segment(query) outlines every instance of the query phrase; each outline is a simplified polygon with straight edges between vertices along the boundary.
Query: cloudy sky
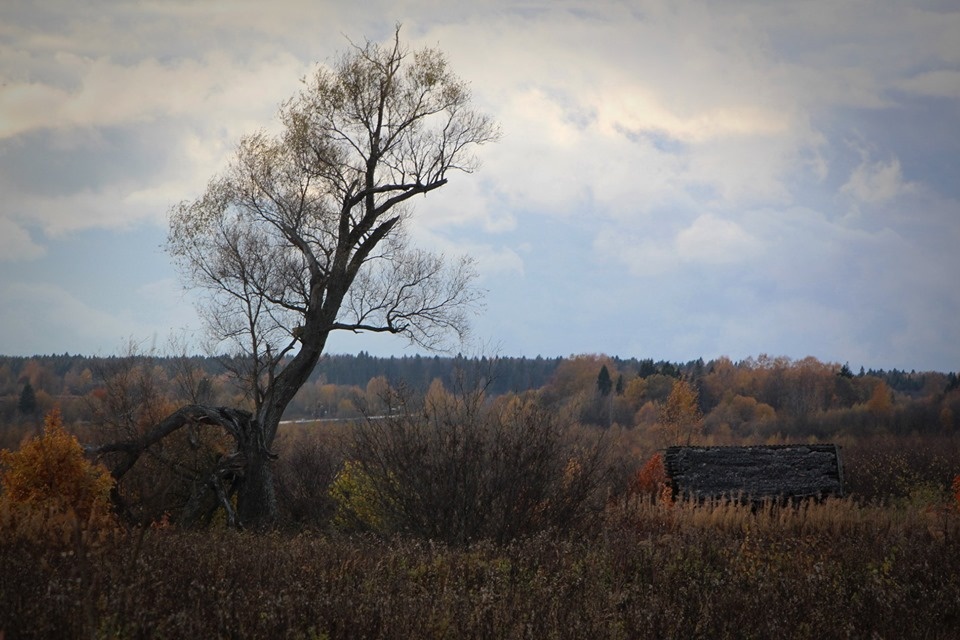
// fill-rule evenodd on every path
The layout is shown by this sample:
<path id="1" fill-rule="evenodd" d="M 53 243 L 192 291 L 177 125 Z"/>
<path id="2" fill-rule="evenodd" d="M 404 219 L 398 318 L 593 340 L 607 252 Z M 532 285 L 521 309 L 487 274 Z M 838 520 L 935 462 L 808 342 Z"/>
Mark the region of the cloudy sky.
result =
<path id="1" fill-rule="evenodd" d="M 275 126 L 277 105 L 296 91 L 302 76 L 356 41 L 385 39 L 399 21 L 408 44 L 440 47 L 473 91 L 475 103 L 501 122 L 503 140 L 480 151 L 483 168 L 418 201 L 414 235 L 423 246 L 477 257 L 487 306 L 474 322 L 475 345 L 462 351 L 533 357 L 593 353 L 683 361 L 727 355 L 735 360 L 764 353 L 874 367 L 947 371 L 960 369 L 960 12 L 955 0 L 728 1 L 488 0 L 465 3 L 433 0 L 261 2 L 4 0 L 0 16 L 0 354 L 66 353 L 120 353 L 131 340 L 162 347 L 172 332 L 198 330 L 197 318 L 163 249 L 170 206 L 199 195 L 208 179 L 223 168 L 240 135 Z M 344 336 L 330 342 L 335 353 L 411 354 L 400 338 Z"/>

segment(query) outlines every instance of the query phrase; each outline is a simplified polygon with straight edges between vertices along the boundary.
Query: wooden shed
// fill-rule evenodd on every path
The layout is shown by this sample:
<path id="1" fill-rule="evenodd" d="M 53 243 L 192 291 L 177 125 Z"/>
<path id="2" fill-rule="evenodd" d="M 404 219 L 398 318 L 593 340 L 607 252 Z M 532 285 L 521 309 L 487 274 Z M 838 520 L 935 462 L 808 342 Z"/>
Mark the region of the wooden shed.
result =
<path id="1" fill-rule="evenodd" d="M 740 446 L 705 447 L 691 446 L 675 446 L 667 449 L 664 458 L 665 469 L 677 498 L 704 500 L 726 498 L 747 501 L 759 501 L 767 499 L 792 500 L 811 498 L 820 499 L 829 496 L 843 497 L 843 473 L 839 446 L 828 444 L 812 445 Z"/>

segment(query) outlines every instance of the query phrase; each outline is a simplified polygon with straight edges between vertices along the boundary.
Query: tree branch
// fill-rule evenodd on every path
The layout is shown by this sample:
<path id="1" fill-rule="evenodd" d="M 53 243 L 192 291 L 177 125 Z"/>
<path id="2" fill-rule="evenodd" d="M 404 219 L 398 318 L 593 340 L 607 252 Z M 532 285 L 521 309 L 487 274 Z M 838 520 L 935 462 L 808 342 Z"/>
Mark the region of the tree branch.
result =
<path id="1" fill-rule="evenodd" d="M 110 469 L 112 477 L 119 479 L 130 470 L 146 450 L 181 428 L 190 424 L 218 426 L 226 430 L 236 441 L 239 449 L 246 440 L 252 415 L 246 411 L 224 407 L 210 407 L 202 405 L 186 405 L 168 416 L 139 438 L 127 440 L 86 448 L 88 454 L 99 457 L 112 453 L 121 453 L 123 457 Z"/>

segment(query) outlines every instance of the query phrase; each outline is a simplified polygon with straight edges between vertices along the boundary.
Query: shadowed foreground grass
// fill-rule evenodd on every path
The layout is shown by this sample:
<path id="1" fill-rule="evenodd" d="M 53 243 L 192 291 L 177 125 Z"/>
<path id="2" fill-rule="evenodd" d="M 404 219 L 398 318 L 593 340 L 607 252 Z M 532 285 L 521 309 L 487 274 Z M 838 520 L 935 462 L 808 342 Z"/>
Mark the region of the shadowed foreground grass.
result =
<path id="1" fill-rule="evenodd" d="M 7 638 L 275 638 L 954 638 L 960 631 L 960 527 L 956 513 L 859 506 L 847 500 L 793 509 L 770 508 L 756 512 L 737 506 L 654 505 L 637 501 L 611 509 L 604 527 L 587 535 L 545 535 L 500 547 L 484 543 L 453 549 L 423 541 L 278 533 L 262 535 L 224 531 L 141 530 L 87 542 L 82 534 L 65 546 L 27 541 L 0 541 L 0 621 Z"/>

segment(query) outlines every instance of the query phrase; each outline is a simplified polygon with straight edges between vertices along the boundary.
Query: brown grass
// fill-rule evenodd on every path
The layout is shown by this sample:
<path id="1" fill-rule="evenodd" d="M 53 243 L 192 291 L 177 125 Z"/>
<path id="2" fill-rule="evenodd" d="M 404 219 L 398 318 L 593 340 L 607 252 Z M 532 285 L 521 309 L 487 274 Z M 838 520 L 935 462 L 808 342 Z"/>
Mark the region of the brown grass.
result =
<path id="1" fill-rule="evenodd" d="M 483 543 L 456 549 L 421 540 L 279 534 L 259 535 L 222 531 L 194 532 L 148 529 L 92 540 L 79 537 L 68 549 L 38 542 L 0 541 L 0 621 L 7 638 L 139 637 L 270 638 L 738 638 L 955 637 L 960 612 L 960 524 L 956 513 L 907 507 L 864 506 L 848 500 L 784 508 L 752 509 L 734 505 L 660 505 L 637 499 L 610 507 L 606 524 L 592 535 L 542 535 L 501 546 Z"/>

